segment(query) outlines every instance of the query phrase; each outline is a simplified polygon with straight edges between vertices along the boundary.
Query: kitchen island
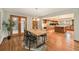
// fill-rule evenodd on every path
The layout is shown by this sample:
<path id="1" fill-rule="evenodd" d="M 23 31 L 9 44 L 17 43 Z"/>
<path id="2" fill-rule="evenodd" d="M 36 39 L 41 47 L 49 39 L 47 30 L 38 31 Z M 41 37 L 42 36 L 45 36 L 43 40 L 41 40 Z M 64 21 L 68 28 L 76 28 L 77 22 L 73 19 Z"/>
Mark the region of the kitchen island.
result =
<path id="1" fill-rule="evenodd" d="M 64 25 L 56 25 L 55 28 L 55 32 L 65 33 L 66 31 L 66 27 L 68 26 Z"/>

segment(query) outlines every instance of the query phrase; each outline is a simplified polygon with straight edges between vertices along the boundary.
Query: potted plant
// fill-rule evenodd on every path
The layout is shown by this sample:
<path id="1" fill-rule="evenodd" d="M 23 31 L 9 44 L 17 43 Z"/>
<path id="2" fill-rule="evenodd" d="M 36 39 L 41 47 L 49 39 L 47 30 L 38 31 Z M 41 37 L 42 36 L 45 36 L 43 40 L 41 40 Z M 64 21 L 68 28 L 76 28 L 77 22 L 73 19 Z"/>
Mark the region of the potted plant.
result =
<path id="1" fill-rule="evenodd" d="M 11 38 L 11 31 L 13 26 L 14 28 L 15 23 L 11 20 L 9 19 L 7 22 L 3 21 L 3 24 L 8 32 L 8 38 L 7 36 L 8 40 Z"/>

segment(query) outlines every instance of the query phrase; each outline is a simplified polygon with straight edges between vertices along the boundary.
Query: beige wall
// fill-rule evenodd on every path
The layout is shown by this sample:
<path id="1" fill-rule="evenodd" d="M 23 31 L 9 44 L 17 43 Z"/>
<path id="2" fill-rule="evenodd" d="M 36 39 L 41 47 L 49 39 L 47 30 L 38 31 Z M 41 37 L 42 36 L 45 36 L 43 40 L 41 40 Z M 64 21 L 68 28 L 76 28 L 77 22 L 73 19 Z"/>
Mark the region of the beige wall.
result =
<path id="1" fill-rule="evenodd" d="M 74 25 L 75 29 L 74 32 L 75 32 L 74 36 L 76 41 L 79 41 L 79 9 L 76 9 L 75 12 L 75 18 Z"/>
<path id="2" fill-rule="evenodd" d="M 1 22 L 0 26 L 1 24 L 0 35 L 0 45 L 1 43 L 3 38 L 2 27 L 3 15 L 3 11 L 0 7 L 1 19 L 0 17 L 1 21 Z"/>

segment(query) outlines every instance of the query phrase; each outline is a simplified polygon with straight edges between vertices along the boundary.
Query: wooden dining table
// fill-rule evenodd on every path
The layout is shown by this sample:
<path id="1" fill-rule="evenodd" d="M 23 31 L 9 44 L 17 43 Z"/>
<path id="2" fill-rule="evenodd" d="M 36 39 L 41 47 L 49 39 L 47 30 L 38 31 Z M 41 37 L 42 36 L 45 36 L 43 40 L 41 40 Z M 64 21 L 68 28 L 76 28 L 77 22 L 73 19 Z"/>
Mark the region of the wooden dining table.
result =
<path id="1" fill-rule="evenodd" d="M 36 29 L 29 29 L 31 30 L 26 30 L 28 31 L 32 33 L 32 34 L 36 36 L 37 40 L 37 48 L 41 46 L 45 43 L 45 40 L 47 35 L 46 32 L 47 34 L 46 30 Z M 44 41 L 40 44 L 38 44 L 38 40 L 40 40 L 39 36 L 40 37 L 44 37 Z"/>

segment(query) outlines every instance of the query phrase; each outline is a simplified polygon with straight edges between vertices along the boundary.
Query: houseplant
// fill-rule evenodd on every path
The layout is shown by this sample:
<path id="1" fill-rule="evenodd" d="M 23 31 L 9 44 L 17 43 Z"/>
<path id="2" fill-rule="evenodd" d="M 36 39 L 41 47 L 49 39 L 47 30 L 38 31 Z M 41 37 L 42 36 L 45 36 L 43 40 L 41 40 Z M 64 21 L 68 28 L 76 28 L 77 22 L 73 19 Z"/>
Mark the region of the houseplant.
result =
<path id="1" fill-rule="evenodd" d="M 12 26 L 13 28 L 15 24 L 14 21 L 13 21 L 9 19 L 6 23 L 6 21 L 3 21 L 3 25 L 4 25 L 8 33 L 8 34 L 7 38 L 10 39 L 11 37 Z"/>

